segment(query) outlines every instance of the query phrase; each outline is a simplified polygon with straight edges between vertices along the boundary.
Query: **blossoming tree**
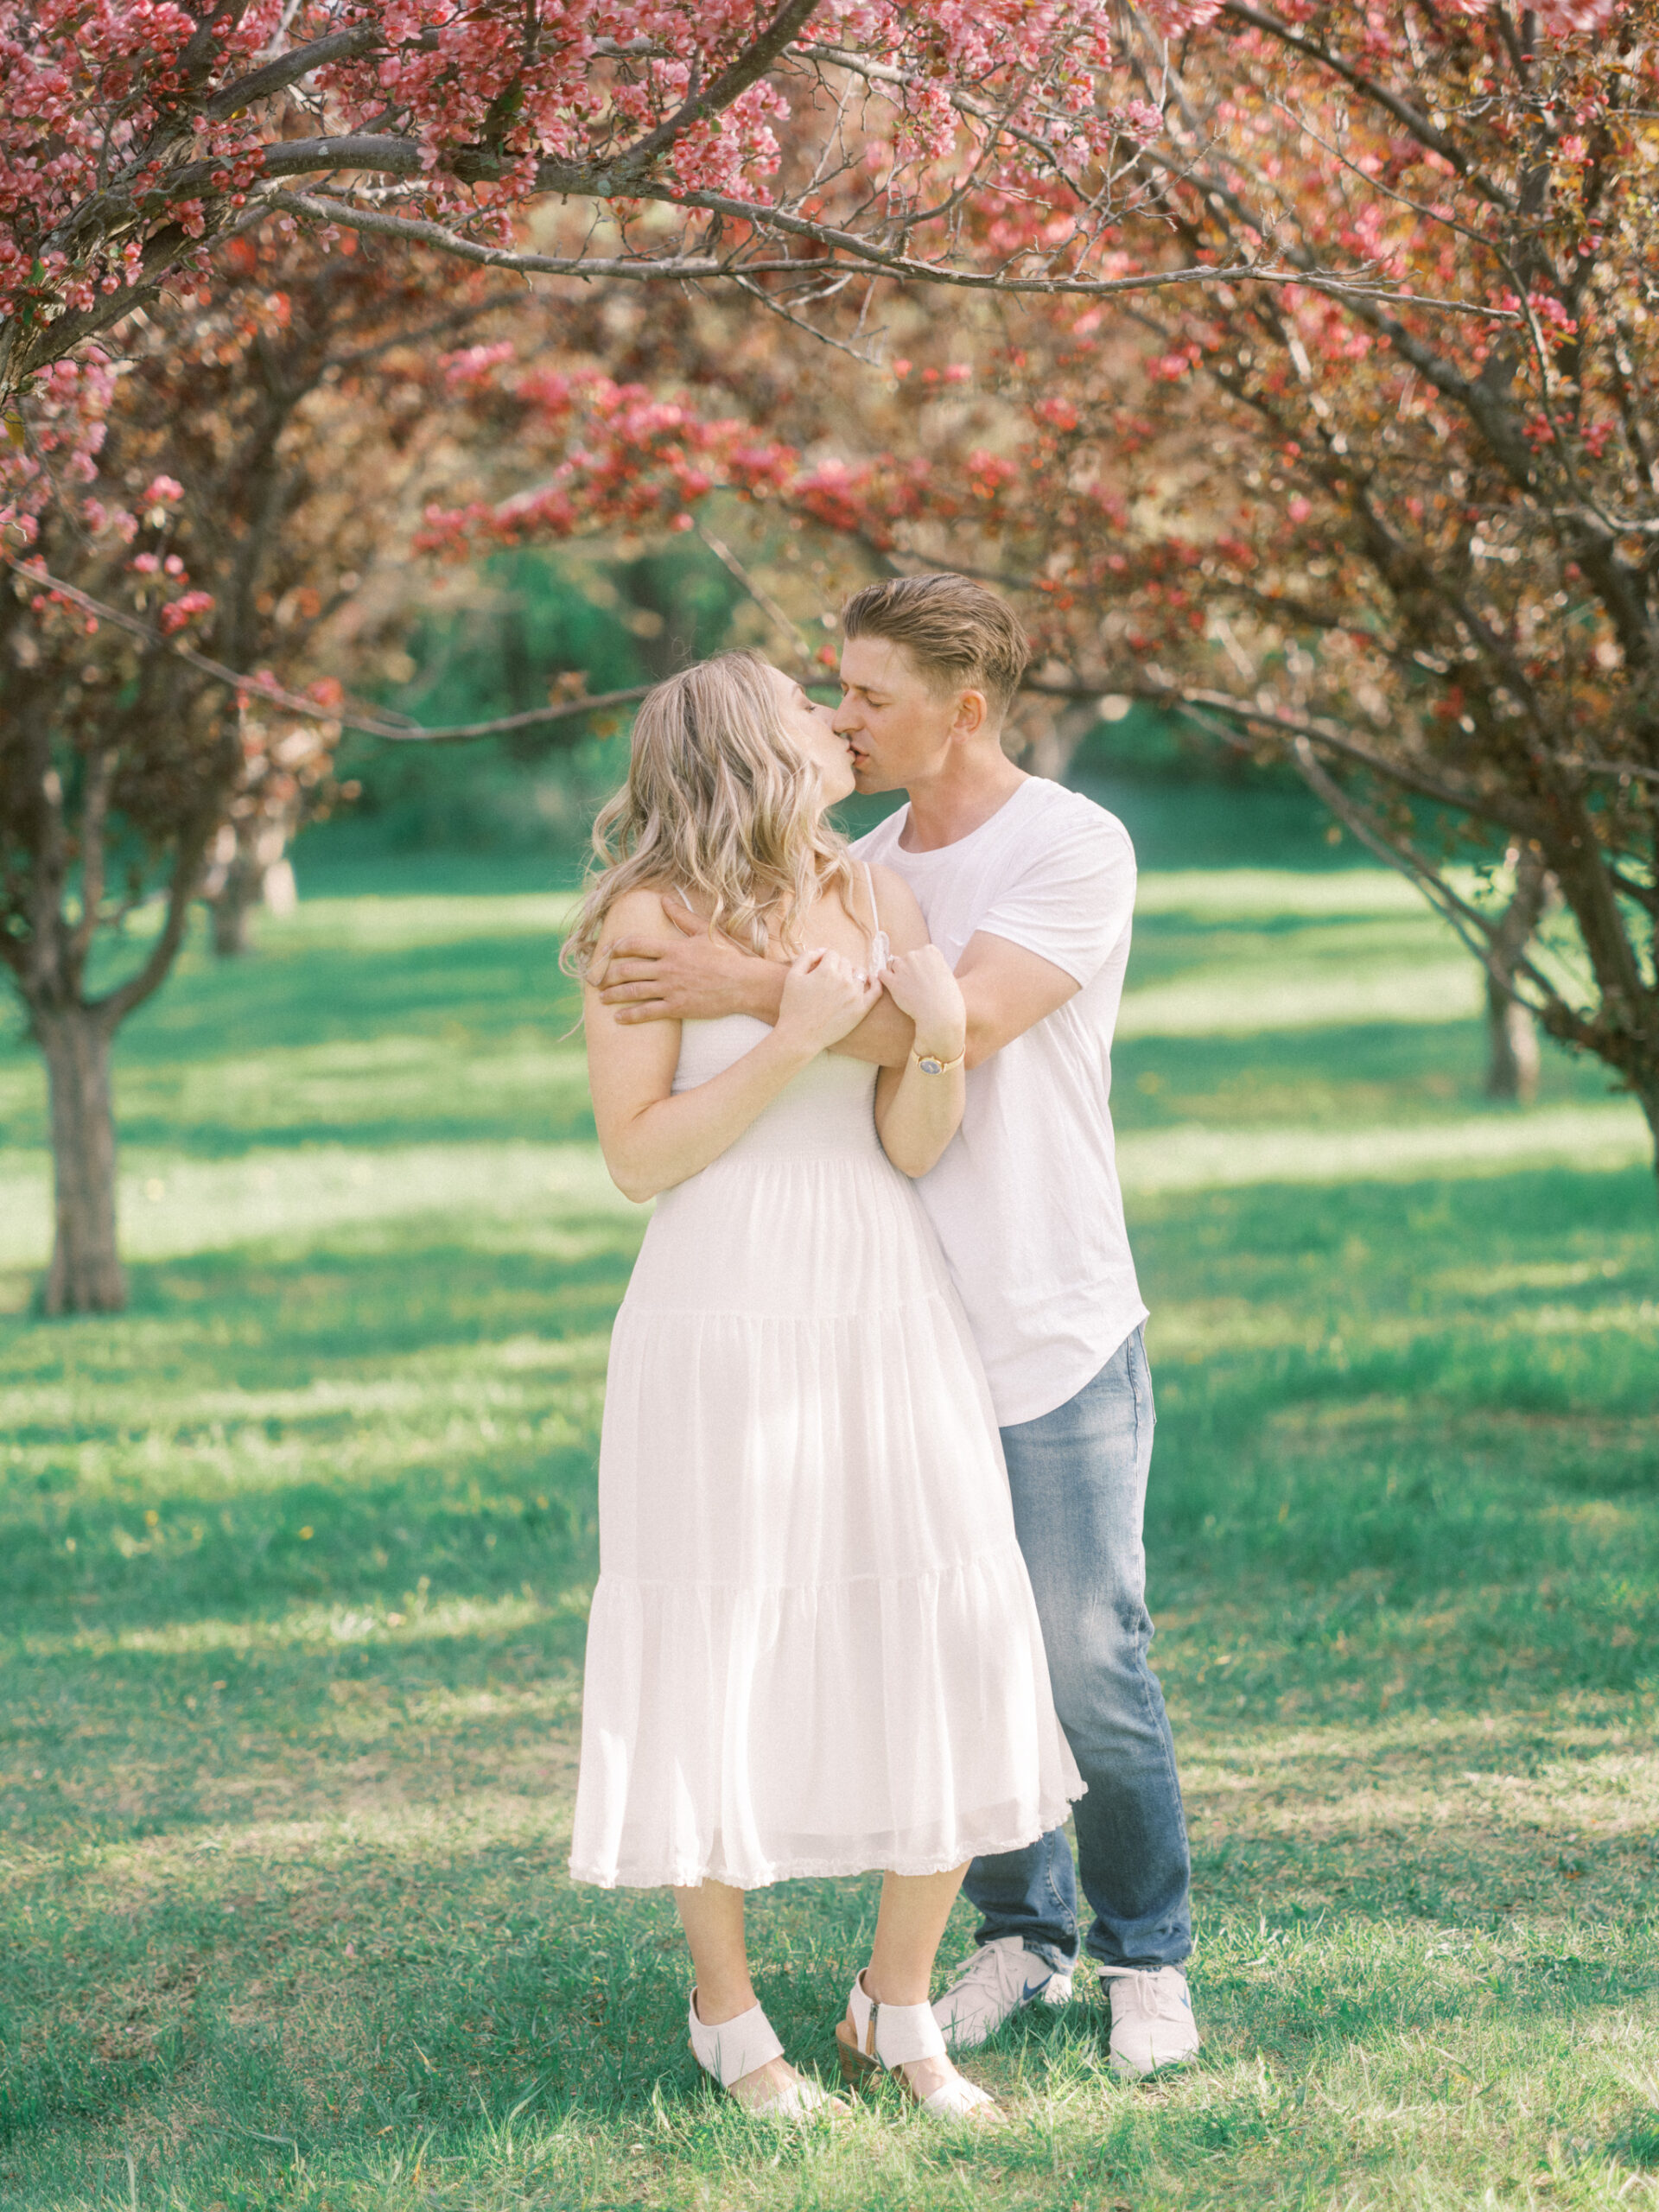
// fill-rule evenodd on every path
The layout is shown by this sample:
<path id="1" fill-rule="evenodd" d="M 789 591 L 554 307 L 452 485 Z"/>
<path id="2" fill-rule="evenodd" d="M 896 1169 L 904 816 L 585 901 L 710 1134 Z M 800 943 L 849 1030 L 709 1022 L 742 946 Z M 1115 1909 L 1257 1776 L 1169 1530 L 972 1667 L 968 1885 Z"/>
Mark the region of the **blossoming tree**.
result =
<path id="1" fill-rule="evenodd" d="M 1291 259 L 1318 260 L 1332 234 L 1366 238 L 1395 300 L 1215 288 L 1174 313 L 1170 294 L 1141 303 L 1133 327 L 1047 316 L 1039 340 L 998 364 L 1000 394 L 1029 425 L 1016 472 L 874 467 L 844 489 L 843 520 L 885 544 L 942 548 L 941 518 L 963 552 L 1021 580 L 1048 647 L 1075 683 L 1162 698 L 1291 758 L 1356 835 L 1414 878 L 1477 951 L 1498 995 L 1529 1009 L 1554 1038 L 1599 1058 L 1640 1103 L 1659 1143 L 1659 334 L 1652 276 L 1659 260 L 1659 13 L 1624 8 L 1611 36 L 1545 37 L 1535 17 L 1401 16 L 1396 41 L 1362 55 L 1332 47 L 1319 17 L 1290 23 L 1258 10 L 1222 77 L 1211 61 L 1184 76 L 1188 184 L 1166 204 L 1184 253 L 1224 257 L 1243 231 L 1274 226 Z M 1427 288 L 1510 304 L 1510 325 L 1415 322 L 1397 296 Z M 1484 896 L 1467 873 L 1508 860 Z M 1533 937 L 1554 885 L 1560 917 Z"/>
<path id="2" fill-rule="evenodd" d="M 0 304 L 10 309 L 0 377 L 7 387 L 119 321 L 216 239 L 274 211 L 421 241 L 474 262 L 639 280 L 716 279 L 779 296 L 810 313 L 859 275 L 922 273 L 954 282 L 1039 281 L 1066 271 L 1118 211 L 1119 150 L 1159 124 L 1135 79 L 1132 35 L 1113 38 L 1107 0 L 106 0 L 90 14 L 80 0 L 5 0 L 0 6 Z M 543 248 L 520 218 L 550 200 L 613 210 L 608 238 Z M 997 209 L 1033 195 L 1064 219 L 1047 245 L 1014 245 L 1016 269 L 982 266 L 982 249 L 1006 261 Z"/>
<path id="3" fill-rule="evenodd" d="M 886 300 L 1019 302 L 1024 332 L 963 361 L 949 316 L 932 307 L 933 351 L 995 388 L 985 443 L 809 465 L 799 456 L 799 377 L 789 431 L 625 384 L 464 356 L 452 377 L 473 405 L 499 396 L 544 429 L 550 473 L 511 501 L 434 517 L 434 538 L 684 521 L 715 487 L 772 499 L 878 550 L 982 565 L 1026 590 L 1062 690 L 1148 690 L 1282 747 L 1363 836 L 1411 870 L 1500 970 L 1498 924 L 1426 848 L 1406 798 L 1448 810 L 1559 881 L 1586 971 L 1519 951 L 1506 972 L 1556 1034 L 1606 1059 L 1659 1122 L 1659 1011 L 1652 957 L 1656 498 L 1651 365 L 1655 1 L 1563 0 L 1530 14 L 1478 0 L 1455 10 L 1166 0 L 1154 20 L 1092 0 L 783 0 L 779 6 L 335 0 L 0 0 L 0 394 L 12 394 L 0 456 L 0 529 L 30 563 L 8 699 L 56 702 L 8 721 L 14 868 L 0 949 L 22 976 L 61 1104 L 59 1247 L 48 1296 L 71 1306 L 118 1299 L 106 1109 L 108 1030 L 166 973 L 206 848 L 246 775 L 231 712 L 206 704 L 152 632 L 221 622 L 232 675 L 263 646 L 257 591 L 198 574 L 215 524 L 155 442 L 169 367 L 242 365 L 222 409 L 238 422 L 283 346 L 233 274 L 285 225 L 351 243 L 359 267 L 412 245 L 476 269 L 705 286 L 791 329 L 876 353 Z M 146 960 L 93 1010 L 83 984 L 93 936 L 140 892 L 111 882 L 137 850 L 171 855 L 165 922 Z M 49 580 L 73 545 L 148 607 L 143 638 L 86 647 L 87 605 Z M 284 580 L 270 607 L 321 607 L 349 561 L 350 516 Z M 236 575 L 302 543 L 250 511 Z M 142 775 L 126 746 L 117 697 L 150 704 Z M 281 436 L 248 444 L 237 482 L 259 483 Z"/>
<path id="4" fill-rule="evenodd" d="M 480 304 L 474 275 L 362 257 L 247 238 L 226 245 L 208 296 L 164 294 L 129 338 L 120 375 L 107 359 L 58 362 L 46 372 L 11 465 L 16 529 L 0 587 L 0 946 L 48 1069 L 55 1187 L 55 1236 L 44 1300 L 48 1311 L 112 1310 L 124 1297 L 117 1247 L 110 1049 L 118 1027 L 167 977 L 215 842 L 256 845 L 326 779 L 337 727 L 328 717 L 340 685 L 318 673 L 314 639 L 358 590 L 397 522 L 398 492 L 433 424 L 419 334 L 453 329 Z"/>
<path id="5" fill-rule="evenodd" d="M 856 330 L 875 279 L 1033 297 L 1105 293 L 1182 280 L 1168 255 L 1126 235 L 1190 169 L 1164 39 L 1224 47 L 1254 33 L 1257 12 L 1235 0 L 1154 0 L 1146 13 L 1106 0 L 0 0 L 0 397 L 123 320 L 173 276 L 205 270 L 211 245 L 277 212 L 529 273 L 720 284 L 794 318 Z M 1375 285 L 1373 242 L 1361 232 L 1327 248 L 1303 283 Z M 1260 232 L 1232 240 L 1224 266 L 1272 283 L 1294 273 L 1277 238 Z M 1362 60 L 1387 33 L 1375 9 L 1338 4 L 1318 14 Z M 1606 19 L 1614 0 L 1552 0 L 1550 22 Z"/>
<path id="6" fill-rule="evenodd" d="M 716 487 L 779 500 L 885 561 L 960 565 L 1021 593 L 1056 695 L 1152 696 L 1295 765 L 1359 837 L 1408 874 L 1471 943 L 1500 994 L 1527 1006 L 1560 1041 L 1598 1057 L 1640 1101 L 1659 1144 L 1659 322 L 1652 273 L 1659 263 L 1659 10 L 1270 10 L 1234 4 L 1168 74 L 1166 131 L 1137 155 L 1134 177 L 1159 193 L 1119 237 L 1145 264 L 1232 266 L 1255 245 L 1314 279 L 1366 257 L 1375 292 L 1213 283 L 1162 289 L 1125 308 L 1048 298 L 995 338 L 932 312 L 895 370 L 911 410 L 889 451 L 850 441 L 844 404 L 803 426 L 798 386 L 783 445 L 700 389 L 680 394 L 677 427 L 661 392 L 521 389 L 550 433 L 546 474 L 515 496 L 430 518 L 435 542 L 568 529 L 632 505 L 672 523 Z M 1559 918 L 1532 934 L 1554 884 Z"/>

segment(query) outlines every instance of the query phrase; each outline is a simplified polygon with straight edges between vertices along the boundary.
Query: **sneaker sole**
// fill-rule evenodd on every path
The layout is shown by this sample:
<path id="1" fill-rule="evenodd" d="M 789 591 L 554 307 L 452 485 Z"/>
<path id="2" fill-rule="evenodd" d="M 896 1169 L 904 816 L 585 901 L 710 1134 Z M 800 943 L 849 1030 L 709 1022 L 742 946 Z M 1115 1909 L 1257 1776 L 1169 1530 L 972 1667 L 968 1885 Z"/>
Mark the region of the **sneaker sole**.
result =
<path id="1" fill-rule="evenodd" d="M 1109 2070 L 1122 2077 L 1136 2080 L 1148 2080 L 1179 2070 L 1193 2063 L 1199 2053 L 1195 2050 L 1144 2069 L 1116 2053 L 1110 2053 L 1109 2059 Z"/>

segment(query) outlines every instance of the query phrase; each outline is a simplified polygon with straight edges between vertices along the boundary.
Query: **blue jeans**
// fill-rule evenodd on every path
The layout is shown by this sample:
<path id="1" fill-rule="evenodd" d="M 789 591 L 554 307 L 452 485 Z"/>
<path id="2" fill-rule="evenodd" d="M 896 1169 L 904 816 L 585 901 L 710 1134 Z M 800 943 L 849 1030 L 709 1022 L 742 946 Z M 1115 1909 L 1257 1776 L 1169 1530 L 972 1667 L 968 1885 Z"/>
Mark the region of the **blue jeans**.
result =
<path id="1" fill-rule="evenodd" d="M 1154 1425 L 1154 1401 L 1141 1329 L 1135 1330 L 1082 1391 L 1047 1414 L 1001 1430 L 1018 1534 L 1041 1621 L 1057 1710 L 1088 1790 L 1073 1810 L 1083 1890 L 1095 1916 L 1086 1941 L 1090 1957 L 1105 1967 L 1154 1967 L 1181 1962 L 1191 1953 L 1189 1852 L 1171 1734 L 1161 1690 L 1147 1659 L 1154 1628 L 1144 1603 L 1143 1515 Z M 974 1859 L 963 1887 L 982 1916 L 978 1942 L 1014 1935 L 1057 1968 L 1070 1968 L 1079 1954 L 1076 1872 L 1065 1831 L 1057 1828 L 1021 1850 Z"/>

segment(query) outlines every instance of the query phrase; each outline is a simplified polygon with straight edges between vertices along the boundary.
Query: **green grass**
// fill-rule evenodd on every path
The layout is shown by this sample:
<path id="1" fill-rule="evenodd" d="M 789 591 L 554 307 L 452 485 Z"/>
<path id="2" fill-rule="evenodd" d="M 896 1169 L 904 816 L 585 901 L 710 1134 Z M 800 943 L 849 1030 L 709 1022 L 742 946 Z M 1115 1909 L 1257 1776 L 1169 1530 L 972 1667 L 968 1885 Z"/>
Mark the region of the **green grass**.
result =
<path id="1" fill-rule="evenodd" d="M 1659 1211 L 1638 1126 L 1595 1071 L 1553 1058 L 1531 1114 L 1484 1108 L 1472 991 L 1442 935 L 1387 879 L 1357 871 L 1147 877 L 1116 1100 L 1160 1401 L 1149 1537 L 1159 1643 L 1193 1828 L 1202 2063 L 1182 2078 L 1131 2089 L 1109 2077 L 1097 1998 L 1006 2032 L 975 2069 L 1005 2096 L 1013 2125 L 984 2142 L 932 2133 L 880 2101 L 843 2129 L 796 2137 L 753 2125 L 705 2092 L 683 2047 L 684 1967 L 666 1898 L 575 1889 L 563 1875 L 594 1531 L 592 1478 L 607 1329 L 641 1227 L 599 1169 L 553 935 L 563 901 L 524 872 L 505 882 L 409 868 L 263 926 L 256 960 L 214 969 L 198 949 L 122 1045 L 128 1315 L 47 1326 L 28 1307 L 47 1227 L 41 1084 L 21 1046 L 0 1049 L 0 2206 L 199 2212 L 519 2208 L 1016 2208 L 1604 2206 L 1659 2200 Z M 794 1885 L 755 1902 L 761 1993 L 794 2055 L 817 2062 L 872 1924 L 873 1880 Z"/>

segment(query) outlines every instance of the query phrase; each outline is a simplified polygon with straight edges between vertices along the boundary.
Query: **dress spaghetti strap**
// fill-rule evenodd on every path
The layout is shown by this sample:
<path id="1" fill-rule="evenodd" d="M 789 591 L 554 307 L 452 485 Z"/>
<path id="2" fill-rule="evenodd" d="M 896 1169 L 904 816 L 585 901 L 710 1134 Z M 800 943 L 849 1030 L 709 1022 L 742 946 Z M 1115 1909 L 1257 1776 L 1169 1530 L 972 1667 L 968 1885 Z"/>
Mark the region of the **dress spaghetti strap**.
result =
<path id="1" fill-rule="evenodd" d="M 869 907 L 870 925 L 866 932 L 869 947 L 869 968 L 872 975 L 879 975 L 890 964 L 891 948 L 887 933 L 880 927 L 879 910 L 870 865 L 866 861 L 860 864 Z"/>

